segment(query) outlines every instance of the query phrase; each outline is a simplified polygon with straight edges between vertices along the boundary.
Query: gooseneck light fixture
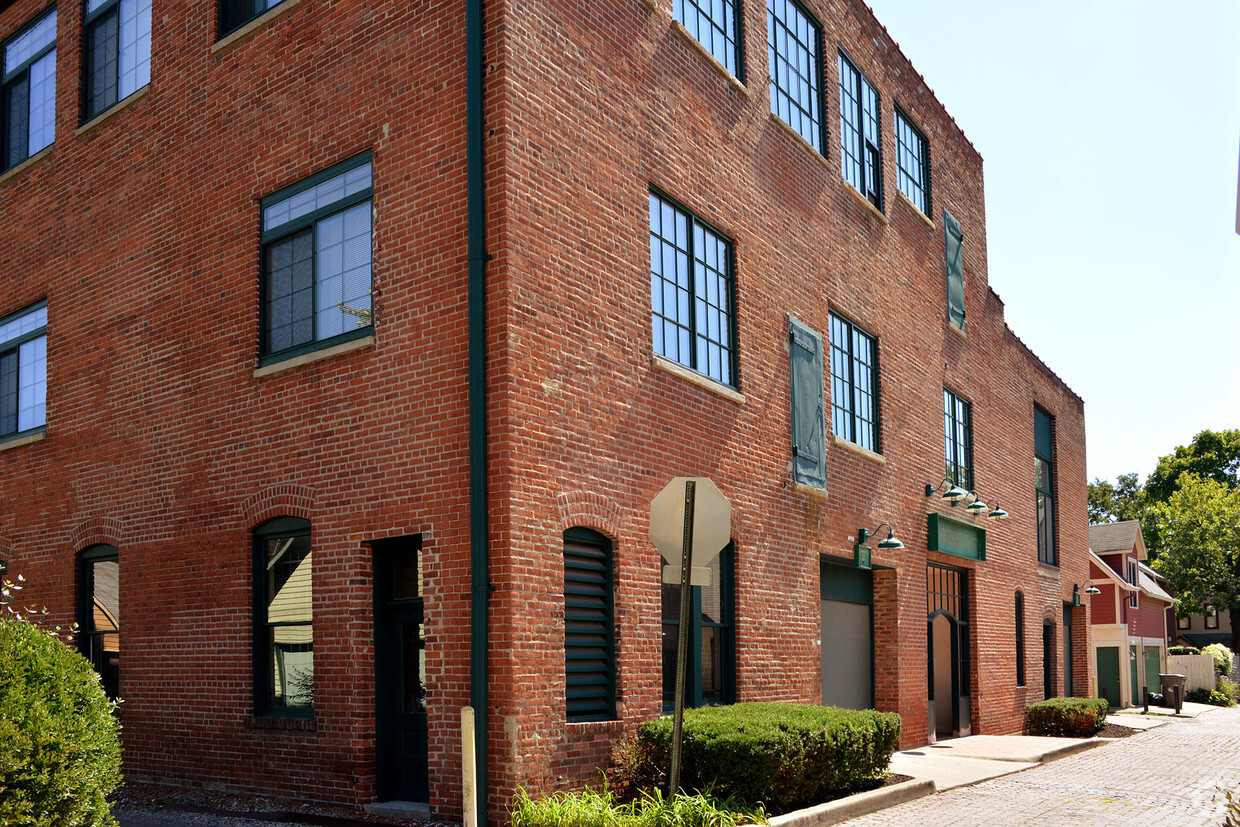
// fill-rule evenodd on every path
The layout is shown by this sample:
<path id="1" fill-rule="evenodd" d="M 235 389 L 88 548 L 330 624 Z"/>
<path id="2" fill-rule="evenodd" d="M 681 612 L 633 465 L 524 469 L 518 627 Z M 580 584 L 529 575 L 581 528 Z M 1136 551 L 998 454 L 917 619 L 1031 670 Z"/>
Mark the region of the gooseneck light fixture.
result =
<path id="1" fill-rule="evenodd" d="M 1092 580 L 1086 580 L 1085 585 L 1084 594 L 1092 596 L 1101 594 L 1101 591 L 1094 585 Z M 1080 584 L 1074 584 L 1073 591 L 1073 597 L 1072 606 L 1082 606 L 1081 595 L 1081 588 Z"/>
<path id="2" fill-rule="evenodd" d="M 968 496 L 969 492 L 952 482 L 950 478 L 945 476 L 941 482 L 937 485 L 925 484 L 925 496 L 929 498 L 946 485 L 948 486 L 942 494 L 942 499 L 950 501 L 954 507 L 961 500 Z"/>
<path id="3" fill-rule="evenodd" d="M 988 519 L 1001 520 L 1008 519 L 1010 515 L 998 505 L 997 500 L 993 508 L 987 515 Z M 990 507 L 988 503 L 986 507 Z"/>
<path id="4" fill-rule="evenodd" d="M 903 549 L 904 545 L 901 541 L 894 537 L 894 529 L 889 523 L 883 522 L 871 530 L 863 528 L 858 528 L 858 544 L 865 545 L 870 536 L 877 533 L 882 527 L 886 526 L 889 530 L 888 534 L 886 538 L 877 543 L 877 548 L 884 550 L 894 550 Z"/>

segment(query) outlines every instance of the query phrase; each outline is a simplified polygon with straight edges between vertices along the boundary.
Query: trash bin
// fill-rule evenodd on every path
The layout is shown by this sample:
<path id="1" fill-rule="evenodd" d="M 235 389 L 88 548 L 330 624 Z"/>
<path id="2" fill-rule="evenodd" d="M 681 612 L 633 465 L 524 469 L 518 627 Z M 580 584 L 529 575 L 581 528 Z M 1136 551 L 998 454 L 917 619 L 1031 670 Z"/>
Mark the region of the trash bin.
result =
<path id="1" fill-rule="evenodd" d="M 1166 699 L 1166 705 L 1175 709 L 1177 715 L 1181 712 L 1184 698 L 1186 678 L 1183 674 L 1159 674 L 1161 685 Z"/>

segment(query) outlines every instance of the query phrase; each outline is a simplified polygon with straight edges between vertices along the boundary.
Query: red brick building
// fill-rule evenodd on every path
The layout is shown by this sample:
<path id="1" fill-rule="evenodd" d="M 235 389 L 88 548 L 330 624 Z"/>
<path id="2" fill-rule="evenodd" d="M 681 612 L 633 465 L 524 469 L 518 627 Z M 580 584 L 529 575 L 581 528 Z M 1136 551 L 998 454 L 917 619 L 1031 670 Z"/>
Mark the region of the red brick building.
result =
<path id="1" fill-rule="evenodd" d="M 1144 697 L 1142 687 L 1153 693 L 1161 692 L 1160 674 L 1166 672 L 1167 648 L 1175 601 L 1158 583 L 1156 573 L 1145 564 L 1147 553 L 1139 520 L 1089 526 L 1091 586 L 1100 592 L 1090 597 L 1092 646 L 1097 678 L 1097 695 L 1108 699 L 1114 706 L 1142 705 Z"/>
<path id="2" fill-rule="evenodd" d="M 715 560 L 711 586 L 693 589 L 691 702 L 761 699 L 841 703 L 901 712 L 905 747 L 954 734 L 1018 732 L 1027 702 L 1092 686 L 1087 618 L 1072 596 L 1088 576 L 1083 403 L 1005 327 L 1002 300 L 988 288 L 981 157 L 862 3 L 647 0 L 464 4 L 102 0 L 52 7 L 44 0 L 0 0 L 4 90 L 0 308 L 0 535 L 30 599 L 83 626 L 81 644 L 122 697 L 129 777 L 351 803 L 418 799 L 445 816 L 460 812 L 460 707 L 478 709 L 489 812 L 498 817 L 514 788 L 587 784 L 622 731 L 661 713 L 670 690 L 675 596 L 648 537 L 648 502 L 673 476 L 709 476 L 732 501 L 732 544 Z M 855 546 L 878 524 L 868 569 Z"/>

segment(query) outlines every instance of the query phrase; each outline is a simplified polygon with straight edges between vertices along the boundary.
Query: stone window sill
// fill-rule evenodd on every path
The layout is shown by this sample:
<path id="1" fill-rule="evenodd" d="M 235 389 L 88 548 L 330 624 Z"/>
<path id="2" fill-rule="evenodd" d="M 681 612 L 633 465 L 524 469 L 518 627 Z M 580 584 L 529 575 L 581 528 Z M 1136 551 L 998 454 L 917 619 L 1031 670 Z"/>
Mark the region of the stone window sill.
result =
<path id="1" fill-rule="evenodd" d="M 316 721 L 312 718 L 303 718 L 256 716 L 250 718 L 247 722 L 247 727 L 252 729 L 288 731 L 313 732 L 317 730 Z"/>
<path id="2" fill-rule="evenodd" d="M 147 97 L 150 92 L 150 85 L 148 84 L 112 106 L 85 123 L 75 131 L 75 136 L 81 136 L 93 130 L 104 122 L 126 110 Z"/>
<path id="3" fill-rule="evenodd" d="M 374 346 L 375 340 L 373 334 L 330 347 L 296 356 L 283 361 L 257 368 L 253 374 L 255 379 L 266 377 L 309 364 Z"/>
<path id="4" fill-rule="evenodd" d="M 39 431 L 34 433 L 8 439 L 0 442 L 0 452 L 6 451 L 42 441 L 46 438 L 46 431 Z"/>
<path id="5" fill-rule="evenodd" d="M 913 202 L 902 192 L 896 189 L 897 198 L 911 208 L 917 217 L 921 219 L 929 228 L 934 229 L 935 225 L 934 221 L 929 217 Z"/>
<path id="6" fill-rule="evenodd" d="M 837 435 L 833 435 L 833 444 L 836 446 L 869 460 L 885 465 L 887 461 L 883 455 L 865 448 L 844 438 Z"/>
<path id="7" fill-rule="evenodd" d="M 841 181 L 845 188 L 854 199 L 871 213 L 876 218 L 885 225 L 889 224 L 889 218 L 867 198 L 853 187 L 848 181 L 841 177 Z"/>
<path id="8" fill-rule="evenodd" d="M 243 39 L 256 30 L 265 26 L 273 19 L 289 11 L 303 2 L 303 0 L 284 0 L 282 2 L 222 38 L 211 46 L 211 54 L 217 54 L 237 42 Z"/>
<path id="9" fill-rule="evenodd" d="M 17 165 L 0 174 L 0 185 L 20 175 L 43 160 L 51 154 L 55 146 L 54 143 L 36 153 Z"/>
<path id="10" fill-rule="evenodd" d="M 772 121 L 784 132 L 791 137 L 801 146 L 810 153 L 817 162 L 826 169 L 830 170 L 830 165 L 828 159 L 816 148 L 790 125 L 775 113 L 771 112 L 768 118 Z"/>
<path id="11" fill-rule="evenodd" d="M 684 39 L 701 54 L 705 57 L 709 64 L 737 91 L 747 99 L 751 98 L 752 94 L 742 81 L 737 77 L 724 65 L 678 21 L 673 20 L 672 29 Z"/>
<path id="12" fill-rule="evenodd" d="M 677 376 L 738 404 L 744 404 L 745 398 L 741 393 L 706 376 L 683 366 L 678 363 L 654 353 L 653 358 L 654 367 Z"/>

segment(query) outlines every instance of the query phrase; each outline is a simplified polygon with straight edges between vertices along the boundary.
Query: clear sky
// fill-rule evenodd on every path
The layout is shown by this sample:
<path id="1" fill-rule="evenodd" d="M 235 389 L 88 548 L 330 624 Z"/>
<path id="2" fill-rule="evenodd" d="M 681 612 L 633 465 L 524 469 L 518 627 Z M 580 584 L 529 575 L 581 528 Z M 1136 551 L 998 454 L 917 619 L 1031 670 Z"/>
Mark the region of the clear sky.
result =
<path id="1" fill-rule="evenodd" d="M 1007 323 L 1085 402 L 1089 480 L 1135 471 L 1144 479 L 1158 460 L 1204 429 L 1240 428 L 1240 239 L 1235 230 L 1240 137 L 1240 3 L 1235 0 L 1047 0 L 1023 5 L 994 0 L 870 0 L 874 12 L 984 158 L 989 281 L 1004 302 Z"/>

